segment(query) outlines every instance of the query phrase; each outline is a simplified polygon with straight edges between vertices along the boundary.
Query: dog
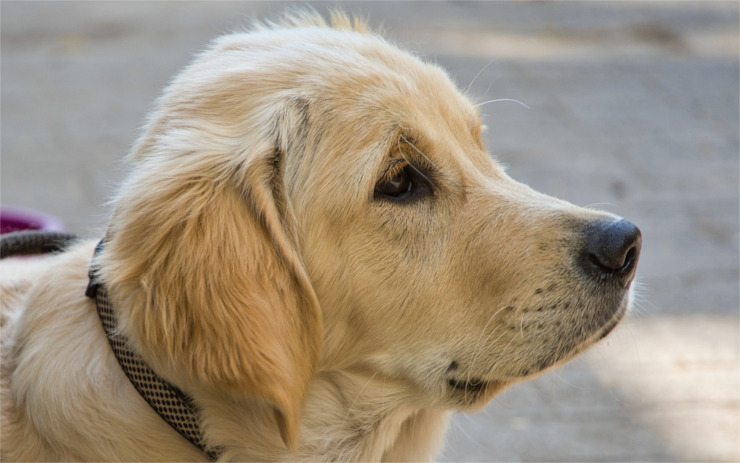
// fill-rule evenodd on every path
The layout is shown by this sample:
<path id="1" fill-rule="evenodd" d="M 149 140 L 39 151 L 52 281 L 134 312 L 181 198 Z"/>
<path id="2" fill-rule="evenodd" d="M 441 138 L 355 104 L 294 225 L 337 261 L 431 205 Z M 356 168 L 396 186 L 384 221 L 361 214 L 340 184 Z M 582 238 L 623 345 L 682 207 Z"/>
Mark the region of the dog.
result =
<path id="1" fill-rule="evenodd" d="M 566 362 L 611 332 L 628 311 L 641 244 L 640 229 L 615 215 L 578 207 L 542 194 L 511 179 L 483 147 L 481 114 L 440 69 L 390 44 L 360 21 L 335 12 L 328 21 L 311 12 L 218 38 L 168 85 L 128 157 L 129 173 L 116 194 L 104 240 L 79 240 L 53 256 L 3 260 L 2 458 L 6 460 L 157 460 L 358 461 L 431 460 L 438 453 L 450 412 L 478 410 L 503 389 Z M 192 407 L 202 447 L 192 444 L 145 399 L 111 348 L 115 335 L 161 380 L 181 393 Z M 108 337 L 102 323 L 97 288 L 105 288 L 115 321 Z"/>

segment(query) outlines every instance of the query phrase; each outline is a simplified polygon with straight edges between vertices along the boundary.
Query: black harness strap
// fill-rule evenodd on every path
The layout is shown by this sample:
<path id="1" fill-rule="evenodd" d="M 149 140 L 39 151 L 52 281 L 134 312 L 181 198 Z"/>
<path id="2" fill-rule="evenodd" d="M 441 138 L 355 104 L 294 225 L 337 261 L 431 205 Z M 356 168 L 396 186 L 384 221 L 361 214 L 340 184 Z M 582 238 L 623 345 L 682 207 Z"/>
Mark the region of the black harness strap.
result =
<path id="1" fill-rule="evenodd" d="M 90 282 L 86 291 L 86 296 L 95 300 L 99 316 L 112 349 L 123 371 L 139 393 L 154 410 L 173 428 L 189 441 L 199 448 L 213 460 L 218 459 L 218 454 L 207 447 L 200 432 L 197 410 L 191 399 L 176 387 L 157 375 L 144 361 L 141 357 L 130 345 L 127 339 L 116 330 L 117 324 L 117 319 L 104 284 L 98 280 L 96 267 L 93 263 L 89 272 Z M 102 239 L 95 251 L 96 256 L 102 249 L 104 243 Z"/>
<path id="2" fill-rule="evenodd" d="M 57 252 L 64 250 L 72 241 L 78 239 L 77 235 L 68 233 L 32 230 L 27 230 L 23 231 L 18 231 L 5 234 L 0 237 L 0 258 L 4 258 L 13 256 Z"/>

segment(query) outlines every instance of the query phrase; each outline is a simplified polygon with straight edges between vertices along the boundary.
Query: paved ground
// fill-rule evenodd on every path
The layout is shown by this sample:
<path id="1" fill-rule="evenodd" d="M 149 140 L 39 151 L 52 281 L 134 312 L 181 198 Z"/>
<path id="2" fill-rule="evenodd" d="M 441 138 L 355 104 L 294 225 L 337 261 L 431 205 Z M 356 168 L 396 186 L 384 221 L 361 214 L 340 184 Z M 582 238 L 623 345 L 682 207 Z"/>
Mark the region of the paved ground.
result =
<path id="1" fill-rule="evenodd" d="M 384 25 L 388 35 L 400 44 L 442 64 L 479 101 L 512 97 L 527 104 L 493 103 L 483 106 L 489 128 L 487 142 L 492 154 L 508 165 L 510 174 L 540 190 L 582 205 L 596 205 L 627 217 L 642 228 L 644 239 L 638 310 L 625 325 L 600 346 L 564 368 L 514 388 L 495 399 L 483 413 L 455 418 L 443 459 L 461 461 L 740 461 L 738 265 L 739 229 L 738 2 L 503 3 L 447 2 L 443 3 L 351 3 L 348 8 Z M 122 173 L 118 162 L 131 144 L 150 104 L 170 77 L 214 35 L 241 25 L 254 16 L 274 16 L 286 3 L 51 3 L 1 2 L 2 204 L 37 208 L 61 216 L 70 230 L 96 235 L 105 223 L 104 203 Z M 330 4 L 314 4 L 321 11 Z"/>

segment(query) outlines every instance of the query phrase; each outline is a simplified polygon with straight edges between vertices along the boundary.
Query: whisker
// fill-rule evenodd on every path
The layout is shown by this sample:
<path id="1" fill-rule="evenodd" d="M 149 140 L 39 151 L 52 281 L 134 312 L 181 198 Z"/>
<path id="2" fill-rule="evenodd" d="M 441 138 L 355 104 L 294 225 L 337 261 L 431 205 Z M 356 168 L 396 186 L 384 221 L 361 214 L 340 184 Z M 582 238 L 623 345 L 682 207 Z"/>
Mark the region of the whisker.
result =
<path id="1" fill-rule="evenodd" d="M 458 442 L 462 442 L 467 441 L 466 444 L 476 446 L 474 447 L 484 448 L 479 439 L 476 439 L 466 431 L 462 424 L 455 420 L 450 420 L 453 429 L 459 432 L 459 434 L 465 439 L 461 439 L 459 435 L 457 436 Z M 472 422 L 469 415 L 463 414 L 458 414 L 456 418 L 459 419 L 464 419 L 465 421 Z"/>
<path id="2" fill-rule="evenodd" d="M 559 382 L 568 386 L 574 389 L 583 391 L 588 389 L 586 387 L 578 385 L 572 382 L 564 375 L 558 370 L 554 370 L 549 373 L 548 376 L 553 383 Z"/>
<path id="3" fill-rule="evenodd" d="M 632 284 L 631 312 L 633 315 L 642 316 L 648 315 L 649 313 L 657 311 L 657 307 L 652 302 L 649 297 L 650 289 L 643 285 L 640 280 L 635 280 Z"/>
<path id="4" fill-rule="evenodd" d="M 489 319 L 483 328 L 479 337 L 473 350 L 474 354 L 469 367 L 472 371 L 477 360 L 482 348 L 496 331 L 496 329 L 492 330 L 488 335 L 485 340 L 481 344 L 481 340 L 489 324 L 493 321 L 496 316 L 509 306 L 505 306 L 495 312 Z"/>
<path id="5" fill-rule="evenodd" d="M 400 135 L 399 140 L 399 150 L 400 152 L 403 157 L 403 153 L 400 149 L 400 141 L 402 140 L 407 144 L 413 148 L 416 152 L 424 158 L 434 167 L 439 170 L 440 170 L 432 160 L 419 149 L 412 143 L 403 135 Z"/>
<path id="6" fill-rule="evenodd" d="M 496 99 L 490 100 L 474 105 L 475 107 L 479 107 L 490 103 L 505 102 L 511 102 L 516 103 L 522 106 L 528 110 L 532 109 L 526 104 L 518 100 L 514 99 L 506 98 L 502 98 L 504 99 Z"/>
<path id="7" fill-rule="evenodd" d="M 595 203 L 591 203 L 583 207 L 586 209 L 596 209 L 613 207 L 616 206 L 612 203 L 606 202 L 599 202 Z"/>
<path id="8" fill-rule="evenodd" d="M 505 350 L 511 345 L 514 340 L 515 337 L 512 337 L 511 339 L 498 355 L 498 356 L 489 367 L 489 370 L 493 370 L 493 368 L 503 356 Z M 495 344 L 502 338 L 506 335 L 505 331 L 499 335 L 493 342 L 493 344 Z M 490 339 L 490 334 L 489 336 L 485 341 L 486 343 L 489 337 Z M 492 331 L 491 336 L 493 333 Z"/>
<path id="9" fill-rule="evenodd" d="M 488 67 L 500 59 L 498 58 L 494 58 L 488 62 L 474 77 L 467 87 L 464 94 L 468 94 L 473 85 L 477 79 Z"/>
<path id="10" fill-rule="evenodd" d="M 515 336 L 512 336 L 510 340 L 507 344 L 501 351 L 496 359 L 493 363 L 491 369 L 493 369 L 503 357 L 507 350 L 509 348 L 516 338 Z M 501 338 L 504 335 L 502 334 L 497 340 Z"/>
<path id="11" fill-rule="evenodd" d="M 499 80 L 500 76 L 496 76 L 489 84 L 485 91 L 483 95 L 486 96 L 488 95 L 491 88 L 495 83 Z"/>
<path id="12" fill-rule="evenodd" d="M 468 383 L 473 379 L 472 374 L 474 370 L 474 366 L 478 359 L 479 355 L 482 350 L 483 346 L 485 346 L 493 334 L 497 331 L 498 326 L 497 328 L 491 331 L 483 342 L 478 344 L 474 350 L 474 354 L 473 358 L 470 363 L 467 374 L 465 378 L 466 382 Z M 504 307 L 496 312 L 489 320 L 486 325 L 492 321 L 495 316 L 507 307 Z M 494 344 L 506 334 L 505 332 L 500 335 L 494 340 Z M 467 384 L 466 386 L 465 397 L 467 397 Z M 482 332 L 482 334 L 485 330 L 485 326 Z M 505 348 L 507 348 L 510 342 Z M 480 336 L 479 339 L 480 342 Z"/>

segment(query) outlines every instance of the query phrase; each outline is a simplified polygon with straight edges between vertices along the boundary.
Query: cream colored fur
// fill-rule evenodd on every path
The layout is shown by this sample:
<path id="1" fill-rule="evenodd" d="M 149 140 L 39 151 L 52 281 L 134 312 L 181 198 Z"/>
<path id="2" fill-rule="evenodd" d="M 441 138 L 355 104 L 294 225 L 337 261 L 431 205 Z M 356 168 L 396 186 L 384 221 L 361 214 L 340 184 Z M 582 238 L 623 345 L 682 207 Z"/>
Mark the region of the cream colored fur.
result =
<path id="1" fill-rule="evenodd" d="M 193 397 L 200 411 L 204 435 L 224 460 L 293 461 L 352 460 L 360 461 L 429 460 L 439 451 L 449 412 L 477 410 L 505 387 L 567 360 L 611 330 L 627 309 L 629 292 L 606 294 L 574 269 L 573 256 L 583 245 L 582 226 L 605 215 L 539 194 L 509 178 L 483 149 L 479 112 L 440 69 L 396 48 L 339 13 L 330 26 L 312 15 L 219 38 L 172 82 L 158 102 L 130 156 L 130 173 L 114 200 L 103 253 L 98 260 L 125 335 L 156 371 Z M 3 460 L 203 460 L 205 456 L 162 421 L 127 381 L 109 347 L 92 301 L 84 296 L 95 240 L 81 242 L 59 256 L 3 261 L 2 452 Z M 430 189 L 414 201 L 396 202 L 374 192 L 389 168 L 407 163 L 427 175 Z"/>

